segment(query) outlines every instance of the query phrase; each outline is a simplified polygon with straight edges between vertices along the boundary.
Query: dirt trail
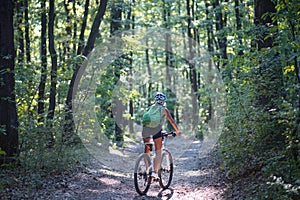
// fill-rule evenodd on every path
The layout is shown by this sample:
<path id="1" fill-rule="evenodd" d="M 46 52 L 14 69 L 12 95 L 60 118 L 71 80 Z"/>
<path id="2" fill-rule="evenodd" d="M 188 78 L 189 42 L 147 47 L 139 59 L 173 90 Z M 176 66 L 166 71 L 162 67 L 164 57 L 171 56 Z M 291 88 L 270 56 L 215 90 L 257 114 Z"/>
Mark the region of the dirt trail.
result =
<path id="1" fill-rule="evenodd" d="M 129 168 L 130 166 L 134 167 L 132 163 L 127 162 L 128 173 L 114 171 L 109 168 L 104 167 L 97 159 L 91 158 L 84 168 L 80 168 L 76 171 L 45 177 L 38 189 L 31 189 L 23 194 L 22 187 L 8 188 L 5 193 L 0 194 L 0 199 L 14 199 L 69 200 L 131 200 L 154 200 L 161 199 L 166 200 L 170 199 L 175 200 L 212 200 L 221 199 L 226 190 L 226 186 L 219 172 L 214 154 L 210 153 L 211 148 L 214 144 L 214 141 L 206 140 L 202 142 L 198 141 L 190 141 L 186 147 L 184 152 L 180 154 L 176 153 L 176 149 L 178 149 L 188 142 L 179 139 L 174 145 L 168 146 L 173 155 L 174 161 L 174 173 L 173 180 L 169 189 L 162 191 L 157 183 L 152 184 L 146 196 L 140 196 L 136 193 L 133 182 L 133 169 Z M 123 152 L 126 159 L 118 159 L 110 158 L 114 163 L 114 166 L 120 166 L 125 164 L 125 162 L 130 160 L 134 161 L 138 154 L 142 151 L 137 144 L 127 145 L 127 151 Z"/>
<path id="2" fill-rule="evenodd" d="M 92 160 L 90 164 L 87 166 L 85 171 L 76 173 L 68 176 L 63 180 L 58 181 L 39 191 L 35 194 L 36 199 L 81 199 L 106 200 L 110 199 L 119 200 L 125 200 L 132 199 L 137 200 L 168 199 L 197 200 L 222 199 L 222 195 L 225 191 L 226 188 L 224 183 L 217 172 L 216 161 L 212 154 L 208 153 L 210 148 L 214 143 L 210 141 L 203 141 L 205 142 L 194 141 L 179 158 L 175 159 L 174 177 L 171 185 L 169 189 L 162 191 L 157 184 L 152 184 L 146 196 L 139 196 L 135 191 L 133 183 L 132 173 L 120 173 L 106 169 L 95 160 Z"/>

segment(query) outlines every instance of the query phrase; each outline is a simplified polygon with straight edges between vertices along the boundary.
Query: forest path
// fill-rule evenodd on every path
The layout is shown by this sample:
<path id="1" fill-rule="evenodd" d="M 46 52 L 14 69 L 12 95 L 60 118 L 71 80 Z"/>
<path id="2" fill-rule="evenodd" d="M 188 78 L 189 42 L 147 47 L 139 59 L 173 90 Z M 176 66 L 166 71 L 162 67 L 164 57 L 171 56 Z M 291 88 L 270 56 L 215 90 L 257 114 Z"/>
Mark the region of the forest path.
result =
<path id="1" fill-rule="evenodd" d="M 214 141 L 204 140 L 203 142 L 197 141 L 193 141 L 179 158 L 174 158 L 175 167 L 173 180 L 169 189 L 162 191 L 158 185 L 159 184 L 152 184 L 146 196 L 139 196 L 136 192 L 134 187 L 132 173 L 121 173 L 104 168 L 96 159 L 92 159 L 90 164 L 86 166 L 86 170 L 69 175 L 62 180 L 56 182 L 54 187 L 50 186 L 39 191 L 35 196 L 39 199 L 93 199 L 106 200 L 110 199 L 119 200 L 130 200 L 128 199 L 140 200 L 144 199 L 146 200 L 163 199 L 202 200 L 222 199 L 222 196 L 226 190 L 226 185 L 220 176 L 214 155 L 209 151 L 214 144 Z"/>

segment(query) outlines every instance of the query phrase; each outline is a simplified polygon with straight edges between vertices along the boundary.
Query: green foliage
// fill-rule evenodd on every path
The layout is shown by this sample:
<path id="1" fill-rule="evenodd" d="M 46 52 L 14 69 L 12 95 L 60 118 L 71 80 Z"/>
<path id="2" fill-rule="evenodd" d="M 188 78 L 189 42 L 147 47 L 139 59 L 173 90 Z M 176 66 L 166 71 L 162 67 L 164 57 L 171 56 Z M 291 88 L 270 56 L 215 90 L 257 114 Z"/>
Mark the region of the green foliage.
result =
<path id="1" fill-rule="evenodd" d="M 203 123 L 202 126 L 198 125 L 195 135 L 195 139 L 196 138 L 200 140 L 203 140 L 204 138 L 205 133 L 208 131 L 207 124 L 205 123 Z"/>
<path id="2" fill-rule="evenodd" d="M 39 152 L 36 150 L 32 150 L 21 155 L 17 164 L 13 164 L 5 168 L 0 170 L 0 192 L 3 198 L 8 198 L 12 196 L 7 197 L 5 191 L 2 192 L 1 190 L 7 188 L 16 188 L 13 192 L 13 197 L 17 199 L 28 198 L 32 198 L 36 195 L 36 191 L 44 188 L 49 186 L 55 178 L 59 178 L 70 173 L 75 170 L 77 170 L 82 167 L 88 158 L 89 154 L 85 148 L 79 144 L 75 146 L 56 146 L 50 149 L 44 148 L 44 152 Z"/>
<path id="3" fill-rule="evenodd" d="M 110 139 L 114 139 L 115 135 L 115 122 L 113 116 L 112 110 L 114 95 L 114 90 L 119 79 L 121 74 L 126 73 L 125 71 L 127 63 L 126 61 L 121 59 L 118 59 L 109 66 L 107 68 L 104 73 L 103 73 L 99 79 L 99 81 L 98 86 L 97 86 L 95 95 L 96 97 L 95 101 L 97 118 L 98 118 L 101 127 L 104 134 Z"/>
<path id="4" fill-rule="evenodd" d="M 5 155 L 6 154 L 5 151 L 3 151 L 0 147 L 0 155 Z"/>
<path id="5" fill-rule="evenodd" d="M 192 6 L 194 17 L 187 16 L 185 1 L 180 0 L 170 1 L 148 0 L 150 1 L 126 2 L 116 2 L 116 6 L 122 9 L 122 15 L 126 17 L 130 10 L 134 18 L 121 19 L 121 31 L 128 25 L 138 30 L 150 27 L 165 28 L 187 35 L 187 19 L 191 19 L 192 32 L 201 44 L 207 41 L 207 31 L 211 28 L 214 52 L 210 52 L 214 62 L 219 68 L 226 86 L 227 107 L 223 132 L 219 145 L 223 158 L 223 166 L 230 176 L 234 177 L 262 171 L 266 181 L 259 186 L 257 195 L 267 199 L 296 199 L 299 195 L 299 164 L 300 112 L 299 101 L 300 97 L 299 68 L 300 44 L 299 1 L 295 0 L 286 1 L 280 0 L 275 1 L 277 12 L 273 14 L 268 14 L 276 23 L 272 25 L 266 38 L 274 38 L 274 47 L 257 51 L 254 44 L 267 28 L 254 26 L 254 1 L 245 2 L 236 7 L 233 1 L 227 1 L 216 7 L 213 1 L 198 1 Z M 77 162 L 82 151 L 81 147 L 66 145 L 63 141 L 65 112 L 65 101 L 68 91 L 68 87 L 75 68 L 87 59 L 77 55 L 79 31 L 83 23 L 84 9 L 83 1 L 56 2 L 55 35 L 55 45 L 58 55 L 57 88 L 55 118 L 49 122 L 45 119 L 48 113 L 38 114 L 38 86 L 41 78 L 40 37 L 40 21 L 41 9 L 38 1 L 29 1 L 29 22 L 22 21 L 23 9 L 17 10 L 15 21 L 16 60 L 15 75 L 16 79 L 15 90 L 19 119 L 20 153 L 19 162 L 24 173 L 32 174 L 29 179 L 7 177 L 0 173 L 0 189 L 18 182 L 27 183 L 31 190 L 42 187 L 42 178 L 47 172 L 60 171 Z M 152 70 L 152 75 L 164 80 L 166 72 L 162 66 L 166 65 L 166 54 L 160 49 L 148 49 L 148 59 L 139 47 L 139 41 L 135 38 L 127 37 L 128 43 L 121 51 L 125 53 L 105 68 L 98 80 L 95 96 L 95 110 L 101 129 L 101 133 L 107 136 L 112 142 L 116 140 L 116 126 L 113 111 L 115 97 L 126 105 L 130 100 L 134 107 L 133 117 L 126 109 L 124 116 L 139 124 L 144 110 L 151 102 L 150 94 L 158 89 L 167 89 L 164 81 L 147 86 L 143 79 L 148 64 Z M 211 117 L 214 91 L 208 86 L 214 85 L 213 78 L 204 84 L 203 79 L 213 75 L 199 74 L 199 84 L 197 90 L 200 122 L 197 126 L 196 137 L 202 140 L 209 128 L 208 124 Z M 184 104 L 189 100 L 190 85 L 178 81 L 176 76 L 173 82 L 177 82 L 177 89 L 183 97 L 183 102 L 180 106 L 175 95 L 167 104 L 172 112 L 191 111 L 189 105 Z M 178 70 L 185 78 L 187 83 L 190 75 L 189 66 L 180 58 L 173 55 L 170 65 L 170 69 Z M 96 45 L 108 40 L 110 33 L 111 12 L 106 12 Z M 140 86 L 131 90 L 125 89 L 118 84 L 121 78 L 131 78 L 133 72 L 139 78 Z M 83 33 L 85 43 L 100 1 L 91 1 L 86 30 Z M 42 101 L 48 108 L 50 88 L 50 55 L 47 55 L 48 66 L 46 76 L 45 97 Z M 24 28 L 29 25 L 30 44 L 24 43 L 29 49 L 30 59 L 23 51 L 20 39 L 24 37 Z M 218 42 L 222 37 L 226 37 L 228 59 L 219 57 L 222 53 Z M 216 24 L 220 23 L 215 17 L 219 13 L 228 18 L 222 29 L 216 32 Z M 242 28 L 238 30 L 235 11 L 239 7 Z M 0 134 L 4 133 L 4 129 L 0 126 Z M 0 155 L 5 155 L 4 151 L 0 149 Z M 191 116 L 190 112 L 184 116 Z M 91 133 L 95 136 L 99 133 Z M 120 91 L 117 95 L 116 90 Z"/>
<path id="6" fill-rule="evenodd" d="M 284 14 L 287 10 L 292 11 L 291 4 L 283 4 L 282 1 L 278 1 L 277 12 L 273 17 L 279 24 L 271 30 L 271 34 L 276 36 L 275 39 L 277 45 L 271 48 L 258 51 L 254 49 L 250 51 L 244 50 L 244 56 L 239 56 L 231 57 L 224 72 L 227 89 L 227 110 L 223 134 L 220 141 L 220 151 L 222 152 L 224 161 L 223 166 L 231 177 L 241 176 L 258 171 L 263 172 L 265 182 L 255 188 L 257 195 L 251 196 L 253 197 L 248 199 L 298 199 L 300 195 L 300 171 L 299 124 L 299 116 L 300 111 L 299 104 L 300 84 L 297 78 L 297 73 L 294 66 L 299 64 L 298 54 L 300 41 L 293 37 L 294 34 L 299 35 L 295 31 L 296 21 L 290 21 L 297 15 L 294 11 L 288 14 L 289 18 Z M 243 37 L 248 37 L 246 33 Z"/>

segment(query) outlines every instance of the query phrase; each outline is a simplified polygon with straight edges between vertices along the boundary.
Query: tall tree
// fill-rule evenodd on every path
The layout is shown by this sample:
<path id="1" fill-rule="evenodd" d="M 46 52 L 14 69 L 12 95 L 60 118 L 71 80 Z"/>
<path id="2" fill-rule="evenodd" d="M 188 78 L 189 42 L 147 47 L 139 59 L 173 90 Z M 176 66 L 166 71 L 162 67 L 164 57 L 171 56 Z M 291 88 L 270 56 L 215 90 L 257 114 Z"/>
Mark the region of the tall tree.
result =
<path id="1" fill-rule="evenodd" d="M 64 5 L 66 16 L 66 21 L 67 23 L 65 24 L 66 28 L 66 32 L 68 36 L 71 36 L 72 34 L 72 28 L 71 13 L 70 15 L 71 9 L 71 5 L 70 7 L 71 0 L 64 0 Z M 71 53 L 70 48 L 71 48 L 70 45 L 70 41 L 68 40 L 64 40 L 63 44 L 64 54 L 66 54 L 65 56 L 69 57 Z M 73 3 L 74 5 L 74 2 Z M 49 13 L 50 15 L 50 12 Z"/>
<path id="2" fill-rule="evenodd" d="M 125 25 L 125 30 L 129 31 L 130 29 L 131 31 L 131 33 L 134 34 L 134 28 L 135 30 L 134 21 L 135 16 L 132 11 L 132 5 L 134 5 L 134 0 L 133 1 L 133 2 L 128 4 L 127 7 L 127 13 L 126 18 L 127 22 Z M 133 119 L 132 121 L 134 114 L 134 108 L 133 101 L 131 98 L 129 101 L 129 112 L 131 120 L 130 118 L 129 122 L 129 132 L 132 133 L 134 132 Z M 133 77 L 133 54 L 132 50 L 130 50 L 129 61 L 129 76 Z M 130 83 L 130 89 L 132 92 L 133 85 L 134 84 Z"/>
<path id="3" fill-rule="evenodd" d="M 123 136 L 124 128 L 125 126 L 123 118 L 123 112 L 124 114 L 126 108 L 123 103 L 121 97 L 115 97 L 113 101 L 117 109 L 116 110 L 114 114 L 117 123 L 115 123 L 115 140 L 118 146 L 122 146 L 124 141 Z M 122 30 L 122 22 L 121 24 L 122 16 L 122 2 L 123 1 L 120 0 L 112 2 L 111 13 L 110 34 L 115 37 L 119 37 L 118 33 Z M 118 62 L 114 62 L 115 64 L 115 68 L 114 73 L 117 80 L 119 80 L 121 75 L 120 72 L 121 67 L 122 69 L 122 61 Z M 113 43 L 115 41 L 111 40 L 112 44 Z M 123 59 L 122 57 L 120 58 L 116 58 L 119 59 Z"/>
<path id="4" fill-rule="evenodd" d="M 15 98 L 15 88 L 14 65 L 15 54 L 14 45 L 13 16 L 13 5 L 12 1 L 8 0 L 2 0 L 0 3 L 0 69 L 0 133 L 0 146 L 1 150 L 5 152 L 5 155 L 1 155 L 4 153 L 0 153 L 0 163 L 5 163 L 9 161 L 11 157 L 16 155 L 18 150 L 18 121 L 16 105 Z"/>
<path id="5" fill-rule="evenodd" d="M 224 35 L 224 30 L 226 26 L 227 18 L 226 12 L 222 9 L 222 5 L 219 0 L 215 0 L 215 1 L 213 4 L 214 9 L 216 13 L 215 15 L 217 36 L 217 45 L 216 43 L 217 48 L 220 52 L 218 56 L 218 57 L 222 59 L 227 60 L 227 39 L 225 33 Z M 229 1 L 227 0 L 224 2 Z M 216 66 L 219 67 L 221 66 Z"/>
<path id="6" fill-rule="evenodd" d="M 274 100 L 279 98 L 280 94 L 281 76 L 282 76 L 281 67 L 278 61 L 278 55 L 276 52 L 271 56 L 269 56 L 260 61 L 260 66 L 258 72 L 258 76 L 262 77 L 261 81 L 262 80 L 267 81 L 268 85 L 263 85 L 258 83 L 259 87 L 258 88 L 258 105 L 262 106 L 266 109 L 274 108 Z M 274 38 L 270 34 L 270 28 L 274 25 L 276 25 L 276 21 L 273 21 L 271 15 L 276 13 L 275 4 L 270 0 L 255 0 L 255 19 L 254 24 L 258 27 L 259 31 L 258 37 L 256 42 L 258 51 L 261 51 L 268 48 L 272 48 L 274 44 Z M 273 86 L 276 85 L 276 88 Z"/>
<path id="7" fill-rule="evenodd" d="M 49 105 L 47 117 L 47 121 L 52 127 L 52 121 L 54 117 L 54 113 L 56 104 L 56 94 L 57 74 L 57 56 L 55 48 L 54 31 L 55 10 L 55 0 L 50 0 L 49 5 L 49 14 L 48 31 L 49 47 L 49 51 L 51 59 L 51 66 L 52 64 L 51 71 L 51 81 L 50 90 Z M 52 144 L 54 143 L 53 139 L 54 141 L 53 133 L 50 133 L 50 143 Z"/>
<path id="8" fill-rule="evenodd" d="M 234 6 L 235 8 L 236 24 L 236 28 L 238 36 L 239 45 L 238 46 L 238 55 L 243 55 L 243 51 L 242 47 L 243 43 L 242 40 L 242 36 L 240 32 L 242 28 L 241 18 L 242 18 L 241 12 L 240 9 L 240 1 L 242 2 L 242 0 L 238 0 L 234 0 L 235 4 Z"/>
<path id="9" fill-rule="evenodd" d="M 25 8 L 24 15 L 25 31 L 25 42 L 26 46 L 25 51 L 26 49 L 26 59 L 27 63 L 30 63 L 31 59 L 31 55 L 30 42 L 29 27 L 30 27 L 29 18 L 28 0 L 24 0 L 24 10 Z"/>
<path id="10" fill-rule="evenodd" d="M 164 38 L 165 36 L 165 57 L 166 75 L 166 80 L 170 85 L 171 83 L 170 67 L 172 66 L 172 57 L 171 59 L 172 53 L 172 48 L 171 44 L 172 44 L 171 40 L 172 40 L 170 33 L 166 32 Z M 166 28 L 168 32 L 169 29 L 170 31 L 170 15 L 171 9 L 170 11 L 171 5 L 169 1 L 163 1 L 163 20 L 164 28 Z"/>
<path id="11" fill-rule="evenodd" d="M 277 23 L 272 20 L 271 13 L 276 13 L 275 5 L 272 0 L 255 0 L 255 25 L 262 29 L 261 30 L 258 40 L 257 39 L 258 50 L 260 50 L 264 48 L 272 47 L 274 42 L 274 38 L 270 36 L 269 28 L 275 23 Z"/>
<path id="12" fill-rule="evenodd" d="M 75 95 L 74 90 L 76 89 L 77 85 L 75 85 L 75 81 L 77 77 L 81 75 L 79 73 L 80 69 L 80 65 L 77 64 L 75 68 L 70 82 L 66 99 L 65 110 L 65 119 L 64 130 L 63 139 L 64 141 L 71 137 L 73 133 L 74 129 L 74 121 L 72 113 L 72 104 L 73 96 Z M 108 0 L 101 0 L 98 10 L 93 22 L 92 26 L 87 43 L 83 51 L 82 55 L 84 56 L 88 56 L 88 54 L 93 50 L 96 39 L 99 34 L 99 28 L 106 10 Z"/>
<path id="13" fill-rule="evenodd" d="M 77 55 L 80 55 L 82 53 L 84 46 L 84 35 L 86 28 L 88 15 L 90 0 L 86 0 L 85 5 L 83 20 L 82 24 L 79 38 L 79 42 L 77 50 Z"/>
<path id="14" fill-rule="evenodd" d="M 210 15 L 210 8 L 209 10 L 210 2 L 207 0 L 205 2 L 205 3 L 206 22 L 207 22 L 206 30 L 207 46 L 208 53 L 211 55 L 213 55 L 214 48 L 213 44 L 214 42 L 213 35 L 214 37 L 213 30 L 213 25 L 212 18 Z M 208 111 L 209 113 L 206 120 L 207 122 L 211 119 L 213 110 L 212 105 L 211 99 L 209 99 L 209 106 Z M 209 60 L 208 67 L 209 71 L 211 71 L 213 67 L 213 62 L 211 58 Z M 211 79 L 210 81 L 209 79 L 209 83 L 212 84 L 213 84 Z"/>
<path id="15" fill-rule="evenodd" d="M 195 44 L 194 37 L 192 33 L 193 28 L 192 19 L 193 19 L 192 12 L 194 3 L 191 4 L 190 0 L 186 0 L 187 21 L 187 25 L 188 45 L 188 55 L 190 74 L 189 72 L 189 77 L 191 85 L 191 91 L 192 101 L 193 111 L 192 115 L 193 125 L 193 129 L 197 127 L 198 123 L 199 115 L 198 117 L 199 112 L 198 110 L 197 95 L 198 89 L 197 82 L 197 78 L 196 63 L 194 62 L 195 52 Z"/>
<path id="16" fill-rule="evenodd" d="M 18 40 L 17 44 L 18 54 L 17 59 L 18 57 L 18 63 L 21 64 L 24 62 L 25 47 L 24 44 L 24 31 L 21 29 L 23 29 L 22 24 L 24 24 L 24 17 L 23 19 L 24 11 L 24 2 L 22 1 L 17 1 L 16 4 L 16 16 L 18 25 L 17 28 L 17 36 Z"/>
<path id="17" fill-rule="evenodd" d="M 146 48 L 145 51 L 145 64 L 146 66 L 149 79 L 152 80 L 152 70 L 150 66 L 150 55 L 149 48 Z M 146 89 L 145 87 L 143 90 L 144 93 L 143 96 L 146 96 L 147 93 L 147 99 L 148 99 L 147 103 L 149 107 L 150 106 L 152 102 L 151 100 L 152 96 L 153 85 L 151 80 L 149 84 L 148 83 L 148 88 Z M 146 40 L 146 46 L 148 46 L 149 39 L 147 37 Z"/>
<path id="18" fill-rule="evenodd" d="M 47 76 L 47 52 L 46 48 L 47 48 L 46 42 L 47 35 L 46 37 L 47 28 L 47 24 L 46 5 L 46 0 L 42 0 L 41 3 L 41 43 L 40 47 L 41 49 L 40 53 L 41 61 L 41 74 L 40 81 L 38 89 L 38 106 L 39 122 L 44 122 L 45 105 L 44 100 L 45 102 L 45 88 Z"/>
<path id="19" fill-rule="evenodd" d="M 166 77 L 165 79 L 167 84 L 166 93 L 166 94 L 168 98 L 168 109 L 173 119 L 175 119 L 175 108 L 176 102 L 175 98 L 176 98 L 172 90 L 175 91 L 176 84 L 172 84 L 172 78 L 175 83 L 175 77 L 172 77 L 171 73 L 170 74 L 171 69 L 175 67 L 174 58 L 174 54 L 172 46 L 172 38 L 170 32 L 169 32 L 172 27 L 171 22 L 171 12 L 172 2 L 168 1 L 163 1 L 163 21 L 164 27 L 167 30 L 164 36 L 165 38 L 165 57 Z M 167 123 L 167 128 L 170 130 L 174 129 L 169 121 Z M 173 86 L 170 89 L 169 86 Z"/>

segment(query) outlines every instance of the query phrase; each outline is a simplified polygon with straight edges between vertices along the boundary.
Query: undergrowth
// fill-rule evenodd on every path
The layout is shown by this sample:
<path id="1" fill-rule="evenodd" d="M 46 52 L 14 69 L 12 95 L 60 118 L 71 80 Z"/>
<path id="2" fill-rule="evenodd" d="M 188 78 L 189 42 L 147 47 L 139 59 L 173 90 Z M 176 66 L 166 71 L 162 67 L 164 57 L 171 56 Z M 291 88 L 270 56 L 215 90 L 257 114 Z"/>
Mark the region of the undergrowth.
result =
<path id="1" fill-rule="evenodd" d="M 47 187 L 49 180 L 54 177 L 62 177 L 82 168 L 87 160 L 89 155 L 86 149 L 81 143 L 76 145 L 58 145 L 51 148 L 39 149 L 34 151 L 22 152 L 15 163 L 1 166 L 0 179 L 0 196 L 5 199 L 8 199 L 12 196 L 20 198 L 33 198 L 37 190 Z"/>

